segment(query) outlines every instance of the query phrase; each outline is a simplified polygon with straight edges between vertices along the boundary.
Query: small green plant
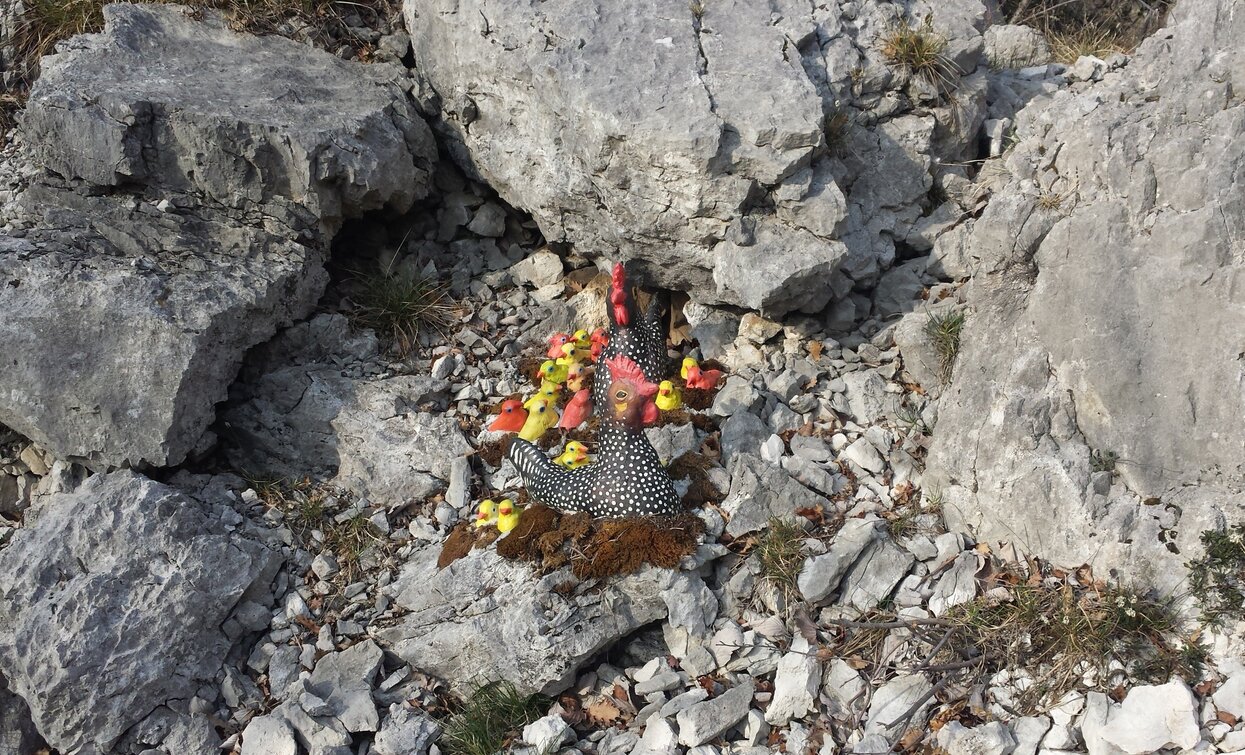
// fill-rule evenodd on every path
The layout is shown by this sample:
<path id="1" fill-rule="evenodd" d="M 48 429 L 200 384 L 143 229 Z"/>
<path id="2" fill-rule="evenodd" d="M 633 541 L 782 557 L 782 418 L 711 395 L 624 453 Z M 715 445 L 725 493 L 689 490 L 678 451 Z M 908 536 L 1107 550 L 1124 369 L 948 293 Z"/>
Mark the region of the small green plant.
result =
<path id="1" fill-rule="evenodd" d="M 498 681 L 483 685 L 470 694 L 459 710 L 446 720 L 439 744 L 446 755 L 492 755 L 503 750 L 510 738 L 524 726 L 539 718 L 552 702 L 549 698 L 538 695 L 521 695 L 510 682 Z"/>
<path id="2" fill-rule="evenodd" d="M 909 434 L 932 435 L 934 427 L 926 422 L 920 410 L 910 404 L 904 403 L 896 410 L 896 418 L 899 423 L 908 429 Z"/>
<path id="3" fill-rule="evenodd" d="M 950 381 L 960 346 L 961 333 L 965 322 L 965 315 L 962 309 L 949 309 L 935 313 L 931 313 L 925 325 L 924 332 L 931 342 L 939 361 L 939 378 L 944 384 Z"/>
<path id="4" fill-rule="evenodd" d="M 804 530 L 788 520 L 776 518 L 770 521 L 765 533 L 757 544 L 756 551 L 761 567 L 761 577 L 775 586 L 789 599 L 798 593 L 797 579 L 805 560 L 803 549 Z"/>
<path id="5" fill-rule="evenodd" d="M 1201 533 L 1201 542 L 1206 552 L 1199 558 L 1188 563 L 1190 592 L 1198 602 L 1203 623 L 1213 626 L 1221 626 L 1227 621 L 1234 621 L 1245 618 L 1245 524 L 1237 524 L 1224 531 L 1207 530 Z"/>
<path id="6" fill-rule="evenodd" d="M 453 305 L 444 287 L 434 281 L 416 275 L 385 270 L 355 274 L 350 282 L 351 298 L 355 305 L 352 313 L 355 324 L 376 330 L 381 336 L 391 338 L 393 350 L 400 356 L 406 356 L 418 343 L 418 335 L 426 326 L 444 333 L 453 322 Z"/>
<path id="7" fill-rule="evenodd" d="M 932 16 L 927 16 L 921 25 L 914 28 L 902 23 L 897 25 L 881 38 L 881 52 L 890 65 L 913 76 L 919 77 L 939 89 L 949 89 L 954 82 L 954 76 L 958 72 L 955 65 L 944 53 L 947 46 L 947 40 L 933 29 Z"/>
<path id="8" fill-rule="evenodd" d="M 1001 668 L 1042 669 L 1042 674 L 1023 696 L 1022 705 L 1031 708 L 1055 699 L 1082 683 L 1086 670 L 1097 670 L 1099 685 L 1108 683 L 1111 661 L 1119 661 L 1132 679 L 1163 680 L 1174 674 L 1193 681 L 1201 672 L 1206 649 L 1180 636 L 1177 615 L 1168 602 L 1155 600 L 1116 585 L 1075 586 L 1062 582 L 1053 586 L 1047 584 L 1016 584 L 1005 601 L 983 596 L 953 609 L 947 615 L 969 643 Z"/>
<path id="9" fill-rule="evenodd" d="M 1096 472 L 1114 472 L 1119 458 L 1117 453 L 1109 450 L 1093 449 L 1090 456 L 1090 461 L 1091 471 Z"/>

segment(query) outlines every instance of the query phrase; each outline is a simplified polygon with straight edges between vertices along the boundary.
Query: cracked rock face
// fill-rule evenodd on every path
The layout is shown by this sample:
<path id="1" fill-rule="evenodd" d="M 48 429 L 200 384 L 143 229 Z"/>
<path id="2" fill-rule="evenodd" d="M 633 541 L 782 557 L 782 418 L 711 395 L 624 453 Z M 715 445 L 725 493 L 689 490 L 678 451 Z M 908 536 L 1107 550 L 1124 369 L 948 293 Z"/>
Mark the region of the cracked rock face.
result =
<path id="1" fill-rule="evenodd" d="M 927 12 L 948 44 L 946 54 L 965 75 L 973 73 L 981 56 L 986 7 L 978 0 L 917 4 L 907 11 L 891 3 L 763 4 L 739 0 L 675 6 L 653 0 L 591 5 L 563 0 L 535 4 L 513 0 L 405 0 L 404 9 L 418 68 L 440 99 L 447 145 L 457 163 L 492 185 L 508 203 L 531 212 L 548 240 L 572 242 L 587 253 L 634 259 L 636 273 L 657 285 L 687 291 L 699 302 L 737 305 L 779 315 L 792 311 L 817 312 L 858 283 L 869 283 L 895 260 L 895 239 L 904 239 L 926 208 L 936 158 L 959 160 L 968 149 L 984 114 L 984 78 L 949 75 L 955 106 L 927 83 L 888 66 L 881 53 L 881 37 L 900 24 L 917 25 Z"/>
<path id="2" fill-rule="evenodd" d="M 943 395 L 928 479 L 943 489 L 950 528 L 971 528 L 984 540 L 1005 539 L 1057 560 L 1073 561 L 1094 555 L 1094 564 L 1153 575 L 1161 590 L 1176 585 L 1200 532 L 1240 517 L 1238 498 L 1245 484 L 1245 400 L 1240 388 L 1245 382 L 1238 323 L 1245 314 L 1245 294 L 1238 282 L 1244 272 L 1245 213 L 1239 200 L 1245 155 L 1238 147 L 1245 130 L 1245 107 L 1229 93 L 1244 87 L 1245 54 L 1238 43 L 1245 19 L 1225 1 L 1179 4 L 1169 19 L 1169 28 L 1146 41 L 1125 68 L 1031 105 L 1017 115 L 1018 145 L 1006 161 L 1009 179 L 976 223 L 971 241 L 976 267 L 959 357 L 953 384 Z"/>
<path id="3" fill-rule="evenodd" d="M 395 654 L 426 672 L 445 678 L 456 691 L 467 691 L 484 682 L 499 679 L 510 681 L 520 692 L 556 694 L 571 684 L 580 665 L 604 648 L 646 624 L 668 616 L 667 600 L 683 600 L 684 591 L 670 589 L 679 573 L 652 567 L 600 584 L 583 582 L 567 597 L 552 589 L 569 578 L 569 570 L 556 571 L 536 581 L 527 565 L 504 560 L 493 549 L 475 550 L 440 571 L 436 566 L 441 544 L 433 544 L 414 553 L 391 589 L 396 603 L 409 611 L 398 624 L 381 632 L 379 637 Z"/>
<path id="4" fill-rule="evenodd" d="M 430 131 L 397 84 L 385 80 L 388 68 L 349 63 L 286 39 L 235 34 L 211 13 L 202 21 L 191 20 L 188 9 L 173 6 L 115 4 L 106 9 L 103 33 L 76 37 L 66 50 L 43 61 L 41 76 L 32 91 L 23 124 L 33 155 L 56 173 L 105 187 L 137 183 L 180 192 L 196 192 L 232 208 L 251 208 L 279 197 L 288 199 L 312 212 L 330 235 L 344 218 L 385 207 L 401 212 L 429 191 L 436 150 Z"/>
<path id="5" fill-rule="evenodd" d="M 33 518 L 0 553 L 0 672 L 30 707 L 32 720 L 48 743 L 60 751 L 138 752 L 161 741 L 180 742 L 215 734 L 202 718 L 187 714 L 185 706 L 200 684 L 213 681 L 231 647 L 242 638 L 238 622 L 227 621 L 241 600 L 270 601 L 269 586 L 280 565 L 280 556 L 243 532 L 242 517 L 226 504 L 195 499 L 129 471 L 91 477 L 77 492 L 52 496 L 31 512 Z"/>
<path id="6" fill-rule="evenodd" d="M 0 235 L 0 338 L 9 356 L 0 363 L 0 420 L 61 457 L 81 458 L 92 466 L 173 465 L 185 459 L 204 434 L 247 349 L 309 311 L 328 280 L 322 268 L 323 251 L 243 224 L 206 209 L 162 212 L 149 203 L 123 197 L 89 197 L 40 185 L 30 188 L 22 200 L 38 220 L 21 238 Z"/>

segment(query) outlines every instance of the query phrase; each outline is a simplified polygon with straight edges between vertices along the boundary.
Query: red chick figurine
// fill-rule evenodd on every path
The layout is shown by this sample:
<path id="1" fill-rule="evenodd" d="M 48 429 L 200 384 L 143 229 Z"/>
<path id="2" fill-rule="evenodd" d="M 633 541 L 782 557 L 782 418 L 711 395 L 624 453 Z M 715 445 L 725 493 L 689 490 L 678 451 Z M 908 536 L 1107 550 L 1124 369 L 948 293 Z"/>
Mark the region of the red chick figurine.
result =
<path id="1" fill-rule="evenodd" d="M 580 389 L 569 401 L 563 411 L 558 427 L 564 429 L 574 429 L 578 427 L 592 414 L 593 406 L 590 389 Z"/>
<path id="2" fill-rule="evenodd" d="M 550 346 L 547 352 L 547 357 L 551 359 L 555 359 L 563 356 L 563 346 L 574 341 L 573 335 L 565 333 L 556 333 L 548 339 Z"/>
<path id="3" fill-rule="evenodd" d="M 511 399 L 503 402 L 498 418 L 487 428 L 491 431 L 517 432 L 521 430 L 527 418 L 528 414 L 519 399 Z"/>

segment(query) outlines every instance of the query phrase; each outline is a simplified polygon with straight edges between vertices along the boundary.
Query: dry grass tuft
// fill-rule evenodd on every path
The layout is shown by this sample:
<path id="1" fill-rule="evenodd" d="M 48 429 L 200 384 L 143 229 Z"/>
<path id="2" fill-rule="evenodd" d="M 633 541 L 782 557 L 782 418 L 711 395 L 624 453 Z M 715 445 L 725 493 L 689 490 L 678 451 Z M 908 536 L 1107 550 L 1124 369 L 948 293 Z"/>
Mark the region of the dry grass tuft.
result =
<path id="1" fill-rule="evenodd" d="M 881 52 L 890 65 L 911 75 L 920 78 L 941 91 L 953 88 L 958 71 L 955 65 L 944 53 L 947 46 L 947 39 L 933 30 L 932 16 L 928 16 L 920 26 L 915 27 L 899 24 L 881 38 Z"/>
<path id="2" fill-rule="evenodd" d="M 385 270 L 355 274 L 349 281 L 350 300 L 355 305 L 350 314 L 356 325 L 374 329 L 382 337 L 391 339 L 393 351 L 403 358 L 417 346 L 420 332 L 427 327 L 444 334 L 454 322 L 454 304 L 443 285 L 419 276 Z"/>
<path id="3" fill-rule="evenodd" d="M 1048 41 L 1054 62 L 1073 64 L 1080 56 L 1089 55 L 1103 58 L 1115 53 L 1129 53 L 1146 37 L 1162 24 L 1174 0 L 1003 0 L 1002 11 L 1008 22 L 1030 26 L 1042 32 Z"/>

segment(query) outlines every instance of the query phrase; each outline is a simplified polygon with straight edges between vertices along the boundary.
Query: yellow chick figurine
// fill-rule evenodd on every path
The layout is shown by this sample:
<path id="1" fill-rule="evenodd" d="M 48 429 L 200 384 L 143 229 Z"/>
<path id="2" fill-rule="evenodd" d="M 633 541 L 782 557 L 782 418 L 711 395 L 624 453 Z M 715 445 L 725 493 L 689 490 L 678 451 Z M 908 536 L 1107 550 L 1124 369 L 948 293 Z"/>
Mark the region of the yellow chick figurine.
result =
<path id="1" fill-rule="evenodd" d="M 555 462 L 569 469 L 576 469 L 589 463 L 587 448 L 584 444 L 572 440 L 566 444 L 565 448 L 563 453 L 554 459 Z"/>
<path id="2" fill-rule="evenodd" d="M 587 352 L 591 352 L 591 337 L 587 330 L 580 329 L 575 331 L 572 337 L 576 350 Z"/>
<path id="3" fill-rule="evenodd" d="M 530 398 L 523 404 L 523 408 L 530 410 L 535 402 L 542 399 L 548 402 L 551 406 L 555 405 L 562 389 L 560 384 L 544 381 L 535 395 Z"/>
<path id="4" fill-rule="evenodd" d="M 560 364 L 564 358 L 559 358 L 556 363 L 554 360 L 547 360 L 542 363 L 538 371 L 538 375 L 542 382 L 550 382 L 559 384 L 565 381 L 568 375 L 569 363 L 565 364 Z"/>
<path id="5" fill-rule="evenodd" d="M 499 532 L 505 533 L 511 531 L 518 525 L 520 518 L 520 511 L 514 505 L 512 500 L 507 498 L 501 501 L 498 510 L 498 515 L 496 523 Z"/>
<path id="6" fill-rule="evenodd" d="M 664 411 L 672 411 L 678 409 L 681 405 L 681 395 L 678 389 L 674 387 L 673 383 L 668 380 L 663 380 L 659 385 L 658 391 L 654 400 L 658 408 Z"/>
<path id="7" fill-rule="evenodd" d="M 563 357 L 558 358 L 555 362 L 559 365 L 568 367 L 579 362 L 586 361 L 591 358 L 591 349 L 582 349 L 578 347 L 576 343 L 572 342 L 562 346 Z"/>
<path id="8" fill-rule="evenodd" d="M 687 381 L 689 369 L 699 366 L 698 361 L 692 357 L 685 357 L 682 361 L 680 372 L 681 378 L 685 381 Z"/>
<path id="9" fill-rule="evenodd" d="M 544 398 L 537 398 L 530 407 L 528 416 L 518 435 L 523 439 L 533 443 L 551 427 L 557 424 L 559 415 L 552 402 Z"/>
<path id="10" fill-rule="evenodd" d="M 491 499 L 485 499 L 480 503 L 478 508 L 474 527 L 479 528 L 489 526 L 496 523 L 498 519 L 497 508 L 496 502 Z"/>

